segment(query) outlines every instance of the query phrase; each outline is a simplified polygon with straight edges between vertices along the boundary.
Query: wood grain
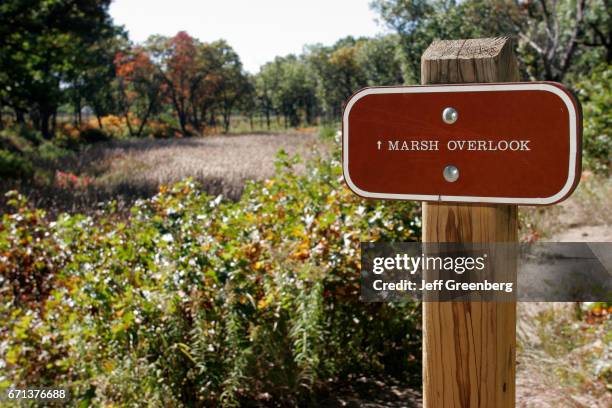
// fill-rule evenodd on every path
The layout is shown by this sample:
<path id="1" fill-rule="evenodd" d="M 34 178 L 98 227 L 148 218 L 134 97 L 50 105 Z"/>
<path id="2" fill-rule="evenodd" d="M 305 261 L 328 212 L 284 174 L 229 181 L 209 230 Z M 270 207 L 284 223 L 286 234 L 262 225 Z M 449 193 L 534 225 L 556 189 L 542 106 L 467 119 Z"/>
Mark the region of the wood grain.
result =
<path id="1" fill-rule="evenodd" d="M 498 408 L 515 407 L 516 303 L 469 302 L 423 302 L 423 356 L 424 408 L 454 407 L 493 407 Z M 421 58 L 421 76 L 423 84 L 479 82 L 514 82 L 519 80 L 518 66 L 509 38 L 498 38 L 449 41 L 437 41 L 431 44 Z M 463 242 L 468 243 L 517 242 L 517 205 L 488 205 L 423 203 L 423 242 Z M 515 267 L 511 262 L 507 267 Z"/>

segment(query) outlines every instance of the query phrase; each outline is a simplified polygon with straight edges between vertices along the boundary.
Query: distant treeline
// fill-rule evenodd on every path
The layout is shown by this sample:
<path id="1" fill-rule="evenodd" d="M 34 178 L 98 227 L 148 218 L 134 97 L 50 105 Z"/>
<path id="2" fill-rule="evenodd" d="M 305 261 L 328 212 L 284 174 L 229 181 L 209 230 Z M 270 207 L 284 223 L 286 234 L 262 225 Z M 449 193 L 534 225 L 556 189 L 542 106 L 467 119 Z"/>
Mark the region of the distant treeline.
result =
<path id="1" fill-rule="evenodd" d="M 153 36 L 141 45 L 130 42 L 123 28 L 115 26 L 107 11 L 111 0 L 57 1 L 6 0 L 0 6 L 0 111 L 9 112 L 14 123 L 29 123 L 50 139 L 56 131 L 58 111 L 74 111 L 74 124 L 81 127 L 81 113 L 86 109 L 94 114 L 100 127 L 104 126 L 103 118 L 110 115 L 123 119 L 131 136 L 145 135 L 150 123 L 160 123 L 185 136 L 203 133 L 208 127 L 230 129 L 232 116 L 238 113 L 251 119 L 257 115 L 269 128 L 271 117 L 281 117 L 286 127 L 338 120 L 345 99 L 363 86 L 419 83 L 420 55 L 432 41 L 439 38 L 453 39 L 506 35 L 513 37 L 524 80 L 562 80 L 572 86 L 595 72 L 607 72 L 612 58 L 612 2 L 608 0 L 470 0 L 461 1 L 375 0 L 372 6 L 391 32 L 374 38 L 344 38 L 330 46 L 317 44 L 306 46 L 302 54 L 278 57 L 262 66 L 257 74 L 251 75 L 243 69 L 239 56 L 226 41 L 203 42 L 182 31 L 173 37 Z"/>

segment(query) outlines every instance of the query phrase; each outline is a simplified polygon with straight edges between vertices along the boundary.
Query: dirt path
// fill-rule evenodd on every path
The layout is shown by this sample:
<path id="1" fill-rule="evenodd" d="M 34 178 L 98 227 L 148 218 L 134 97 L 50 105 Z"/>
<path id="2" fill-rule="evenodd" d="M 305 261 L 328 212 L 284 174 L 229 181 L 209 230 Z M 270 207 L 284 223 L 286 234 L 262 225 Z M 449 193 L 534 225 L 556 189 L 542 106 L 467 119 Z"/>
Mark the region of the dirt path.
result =
<path id="1" fill-rule="evenodd" d="M 365 377 L 361 377 L 351 382 L 339 385 L 335 390 L 331 391 L 329 396 L 319 399 L 314 406 L 318 407 L 327 408 L 345 407 L 350 408 L 418 408 L 422 407 L 422 399 L 420 390 L 414 389 L 391 379 L 383 381 Z"/>

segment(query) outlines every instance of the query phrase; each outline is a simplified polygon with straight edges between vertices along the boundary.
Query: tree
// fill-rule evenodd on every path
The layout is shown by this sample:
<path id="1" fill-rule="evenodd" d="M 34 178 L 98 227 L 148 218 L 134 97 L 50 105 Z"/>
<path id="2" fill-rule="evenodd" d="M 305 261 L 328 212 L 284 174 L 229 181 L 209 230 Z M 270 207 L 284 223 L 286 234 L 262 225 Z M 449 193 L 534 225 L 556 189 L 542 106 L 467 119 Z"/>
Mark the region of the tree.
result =
<path id="1" fill-rule="evenodd" d="M 315 91 L 315 78 L 309 71 L 305 63 L 293 54 L 285 57 L 277 57 L 274 62 L 278 71 L 278 85 L 274 90 L 272 98 L 275 111 L 283 115 L 285 123 L 285 127 L 291 126 L 295 127 L 304 121 L 308 123 L 313 123 L 316 115 L 317 108 Z"/>
<path id="2" fill-rule="evenodd" d="M 255 93 L 260 111 L 265 116 L 267 128 L 270 129 L 271 114 L 274 112 L 274 100 L 280 80 L 281 71 L 280 70 L 280 62 L 277 60 L 270 62 L 263 65 L 255 78 Z"/>
<path id="3" fill-rule="evenodd" d="M 75 80 L 75 73 L 100 64 L 105 60 L 101 47 L 95 45 L 116 36 L 121 32 L 113 25 L 108 12 L 110 0 L 83 0 L 78 2 L 53 0 L 5 0 L 0 5 L 0 73 L 0 84 L 5 104 L 14 110 L 18 122 L 23 122 L 27 113 L 33 123 L 47 139 L 52 136 L 51 119 L 55 114 L 60 103 L 65 100 L 67 90 Z"/>
<path id="4" fill-rule="evenodd" d="M 246 85 L 246 80 L 239 57 L 235 51 L 223 40 L 210 43 L 203 43 L 195 39 L 185 32 L 179 32 L 176 36 L 169 38 L 156 36 L 149 39 L 146 48 L 151 54 L 157 68 L 167 87 L 167 96 L 177 117 L 181 131 L 186 136 L 193 135 L 194 131 L 202 132 L 208 121 L 214 126 L 217 109 L 222 113 L 225 131 L 229 129 L 232 111 L 236 106 Z"/>
<path id="5" fill-rule="evenodd" d="M 339 117 L 344 103 L 351 94 L 368 84 L 365 73 L 357 58 L 358 47 L 363 40 L 357 41 L 351 37 L 347 37 L 338 41 L 335 45 L 328 47 L 317 45 L 307 47 L 306 60 L 310 70 L 316 75 L 317 91 L 317 97 L 321 104 L 322 109 L 327 119 L 331 120 Z"/>
<path id="6" fill-rule="evenodd" d="M 241 96 L 238 102 L 240 112 L 249 119 L 250 128 L 252 132 L 254 128 L 253 118 L 257 111 L 258 107 L 258 101 L 256 93 L 255 82 L 255 76 L 246 73 L 245 78 L 246 82 Z"/>
<path id="7" fill-rule="evenodd" d="M 369 86 L 397 85 L 404 83 L 401 55 L 399 51 L 399 40 L 397 35 L 386 35 L 362 41 L 358 44 L 355 57 L 357 65 L 361 68 L 366 81 Z"/>
<path id="8" fill-rule="evenodd" d="M 194 94 L 198 88 L 203 75 L 197 64 L 197 41 L 186 32 L 182 31 L 172 38 L 154 36 L 148 40 L 147 47 L 157 62 L 158 72 L 163 78 L 168 90 L 168 97 L 176 113 L 181 131 L 185 136 L 189 136 L 193 133 L 189 126 L 190 118 L 193 114 L 190 109 L 194 99 Z"/>
<path id="9" fill-rule="evenodd" d="M 131 136 L 141 136 L 145 126 L 151 115 L 158 111 L 165 88 L 164 78 L 152 62 L 147 52 L 137 47 L 117 54 L 114 62 L 116 69 L 116 81 L 119 94 L 118 98 L 118 107 L 125 119 Z M 134 129 L 131 122 L 133 117 L 137 119 L 138 128 Z"/>
<path id="10" fill-rule="evenodd" d="M 586 27 L 583 42 L 585 46 L 603 49 L 604 54 L 604 58 L 607 64 L 612 64 L 612 0 L 593 0 L 589 5 L 586 11 L 585 17 Z"/>
<path id="11" fill-rule="evenodd" d="M 238 55 L 225 41 L 221 40 L 211 44 L 214 54 L 213 65 L 216 69 L 211 71 L 216 73 L 218 79 L 216 82 L 216 93 L 218 96 L 218 102 L 223 116 L 224 132 L 228 133 L 231 120 L 231 115 L 238 102 L 247 93 L 249 85 L 247 78 L 242 69 L 242 64 Z"/>
<path id="12" fill-rule="evenodd" d="M 371 7 L 378 13 L 386 24 L 400 35 L 403 58 L 406 62 L 405 79 L 409 82 L 419 82 L 420 66 L 421 55 L 432 41 L 437 38 L 445 38 L 443 30 L 451 27 L 444 27 L 435 17 L 451 12 L 455 6 L 454 2 L 419 0 L 376 0 L 371 3 Z"/>
<path id="13" fill-rule="evenodd" d="M 530 71 L 532 78 L 558 81 L 562 81 L 570 69 L 577 55 L 579 46 L 585 33 L 585 14 L 586 0 L 565 1 L 551 0 L 541 0 L 537 1 L 526 1 L 524 6 L 526 15 L 519 33 L 520 39 L 535 52 L 537 57 Z"/>
<path id="14" fill-rule="evenodd" d="M 517 38 L 518 55 L 523 75 L 535 80 L 549 80 L 562 81 L 575 66 L 584 64 L 592 67 L 598 64 L 602 57 L 587 53 L 588 46 L 602 50 L 607 62 L 612 56 L 612 42 L 610 8 L 609 0 L 500 0 L 466 0 L 462 1 L 444 0 L 375 0 L 372 5 L 389 27 L 397 31 L 401 39 L 401 47 L 405 60 L 410 68 L 411 81 L 417 82 L 421 55 L 429 44 L 436 39 L 451 39 L 506 35 Z"/>

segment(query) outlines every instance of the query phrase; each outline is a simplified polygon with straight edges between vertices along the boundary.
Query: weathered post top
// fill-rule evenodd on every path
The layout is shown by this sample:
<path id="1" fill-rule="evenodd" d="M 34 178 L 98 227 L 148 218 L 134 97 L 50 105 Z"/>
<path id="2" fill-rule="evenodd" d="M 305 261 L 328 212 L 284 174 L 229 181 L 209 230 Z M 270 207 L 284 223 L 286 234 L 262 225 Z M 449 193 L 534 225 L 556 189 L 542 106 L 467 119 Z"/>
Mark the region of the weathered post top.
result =
<path id="1" fill-rule="evenodd" d="M 507 37 L 490 38 L 459 40 L 441 40 L 433 42 L 422 55 L 421 62 L 421 83 L 425 84 L 446 83 L 501 82 L 514 82 L 519 81 L 518 65 L 512 49 L 512 41 Z"/>

